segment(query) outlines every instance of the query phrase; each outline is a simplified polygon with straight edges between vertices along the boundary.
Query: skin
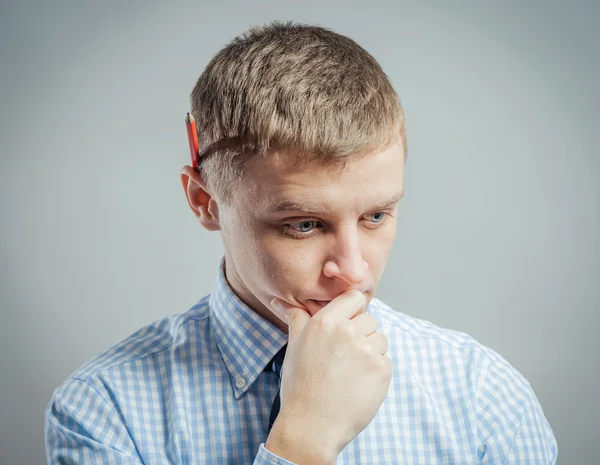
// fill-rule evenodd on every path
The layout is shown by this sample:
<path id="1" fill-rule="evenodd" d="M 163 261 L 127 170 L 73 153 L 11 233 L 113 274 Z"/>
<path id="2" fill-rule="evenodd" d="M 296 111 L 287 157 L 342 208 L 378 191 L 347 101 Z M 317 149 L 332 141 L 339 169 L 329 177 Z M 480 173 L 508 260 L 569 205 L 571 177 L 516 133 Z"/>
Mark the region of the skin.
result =
<path id="1" fill-rule="evenodd" d="M 295 167 L 282 159 L 277 164 L 273 158 L 253 157 L 245 167 L 243 185 L 237 186 L 233 202 L 229 205 L 223 203 L 210 193 L 201 175 L 190 166 L 183 166 L 181 180 L 190 208 L 202 226 L 208 230 L 219 230 L 224 244 L 227 281 L 237 296 L 259 315 L 287 334 L 288 326 L 277 315 L 270 303 L 275 296 L 295 307 L 305 308 L 312 317 L 323 307 L 313 300 L 329 301 L 349 290 L 358 290 L 366 295 L 368 305 L 382 275 L 396 235 L 398 202 L 385 208 L 376 208 L 403 193 L 404 153 L 401 142 L 386 149 L 349 161 L 344 169 L 325 168 L 314 162 Z M 292 200 L 297 203 L 314 205 L 324 210 L 317 213 L 299 210 L 276 212 L 271 211 L 283 200 Z"/>

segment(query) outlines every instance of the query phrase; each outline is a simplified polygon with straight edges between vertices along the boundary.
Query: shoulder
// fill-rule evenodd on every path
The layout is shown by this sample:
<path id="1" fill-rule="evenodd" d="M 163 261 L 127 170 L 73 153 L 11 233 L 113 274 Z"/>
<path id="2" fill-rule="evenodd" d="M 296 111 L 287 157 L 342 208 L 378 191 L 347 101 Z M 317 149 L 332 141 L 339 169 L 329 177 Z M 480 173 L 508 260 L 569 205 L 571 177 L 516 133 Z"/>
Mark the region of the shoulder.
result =
<path id="1" fill-rule="evenodd" d="M 139 458 L 129 430 L 128 422 L 123 419 L 126 410 L 135 423 L 140 412 L 150 415 L 148 409 L 161 407 L 152 403 L 141 405 L 140 399 L 150 397 L 163 389 L 161 376 L 172 371 L 173 360 L 185 359 L 186 354 L 180 353 L 176 357 L 172 354 L 183 347 L 182 351 L 189 350 L 189 345 L 197 345 L 198 338 L 208 337 L 209 305 L 207 295 L 185 313 L 167 317 L 145 326 L 118 343 L 95 356 L 74 372 L 54 391 L 45 412 L 46 445 L 49 454 L 59 456 L 66 449 L 84 462 L 88 449 L 111 456 L 120 452 L 132 458 Z"/>
<path id="2" fill-rule="evenodd" d="M 472 414 L 479 442 L 478 452 L 481 459 L 485 456 L 496 458 L 502 463 L 513 459 L 519 463 L 554 463 L 557 453 L 556 440 L 531 385 L 525 377 L 502 356 L 466 333 L 440 327 L 428 321 L 415 318 L 394 310 L 378 299 L 373 299 L 368 312 L 377 318 L 382 331 L 389 339 L 392 359 L 397 358 L 396 362 L 408 368 L 409 373 L 428 391 L 435 393 L 438 399 L 448 392 L 447 385 L 458 386 L 459 390 L 451 389 L 453 404 L 462 396 Z M 536 449 L 528 446 L 533 443 L 538 444 Z"/>
<path id="3" fill-rule="evenodd" d="M 187 311 L 181 314 L 175 314 L 156 321 L 141 328 L 124 339 L 96 355 L 69 376 L 82 381 L 87 381 L 98 376 L 102 372 L 122 365 L 144 359 L 158 353 L 165 351 L 173 346 L 187 329 L 189 325 L 199 321 L 207 321 L 209 315 L 208 296 L 205 296 Z"/>
<path id="4" fill-rule="evenodd" d="M 378 299 L 373 299 L 369 310 L 378 320 L 384 333 L 390 338 L 390 343 L 409 365 L 415 359 L 415 367 L 424 358 L 435 360 L 450 366 L 456 370 L 461 370 L 466 376 L 466 371 L 471 372 L 474 390 L 484 389 L 486 384 L 495 384 L 500 380 L 504 386 L 510 385 L 513 390 L 522 392 L 531 391 L 531 387 L 525 377 L 503 357 L 498 353 L 480 342 L 469 334 L 459 331 L 441 327 L 429 321 L 416 318 L 394 310 L 390 306 Z"/>

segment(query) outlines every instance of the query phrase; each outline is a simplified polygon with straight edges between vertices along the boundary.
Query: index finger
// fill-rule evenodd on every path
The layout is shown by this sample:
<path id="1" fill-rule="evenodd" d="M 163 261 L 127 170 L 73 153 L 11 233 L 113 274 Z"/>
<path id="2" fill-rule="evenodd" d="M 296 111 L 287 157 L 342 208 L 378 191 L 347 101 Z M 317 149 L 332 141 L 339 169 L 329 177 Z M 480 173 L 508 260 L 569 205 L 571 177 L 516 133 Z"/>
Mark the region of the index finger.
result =
<path id="1" fill-rule="evenodd" d="M 366 311 L 366 306 L 367 300 L 365 295 L 361 292 L 357 290 L 350 290 L 339 295 L 322 308 L 316 316 L 329 318 L 346 319 L 351 319 L 355 316 Z"/>

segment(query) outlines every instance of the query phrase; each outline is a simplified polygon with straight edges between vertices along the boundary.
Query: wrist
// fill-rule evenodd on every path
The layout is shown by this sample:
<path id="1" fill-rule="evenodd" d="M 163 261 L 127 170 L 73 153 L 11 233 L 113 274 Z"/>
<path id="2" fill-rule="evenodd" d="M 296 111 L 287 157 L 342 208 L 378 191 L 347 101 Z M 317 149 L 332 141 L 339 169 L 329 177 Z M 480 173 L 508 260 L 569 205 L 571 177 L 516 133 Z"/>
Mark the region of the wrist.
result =
<path id="1" fill-rule="evenodd" d="M 313 434 L 307 434 L 306 431 L 312 431 L 309 429 L 302 429 L 300 422 L 288 421 L 280 414 L 274 424 L 265 444 L 265 448 L 274 454 L 298 465 L 333 465 L 339 453 L 339 451 L 321 436 Z"/>

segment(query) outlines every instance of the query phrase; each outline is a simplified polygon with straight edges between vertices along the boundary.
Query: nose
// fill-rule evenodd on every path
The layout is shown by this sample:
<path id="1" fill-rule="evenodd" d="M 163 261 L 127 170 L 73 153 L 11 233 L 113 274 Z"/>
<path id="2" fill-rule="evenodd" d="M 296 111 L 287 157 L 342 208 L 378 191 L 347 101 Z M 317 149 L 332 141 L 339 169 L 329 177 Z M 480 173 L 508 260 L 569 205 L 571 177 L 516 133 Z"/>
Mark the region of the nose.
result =
<path id="1" fill-rule="evenodd" d="M 323 269 L 323 274 L 329 278 L 336 278 L 342 280 L 350 286 L 357 286 L 363 282 L 367 276 L 368 265 L 362 255 L 359 242 L 358 234 L 355 229 L 354 231 L 345 231 L 339 234 L 335 239 L 335 246 L 325 262 Z"/>

